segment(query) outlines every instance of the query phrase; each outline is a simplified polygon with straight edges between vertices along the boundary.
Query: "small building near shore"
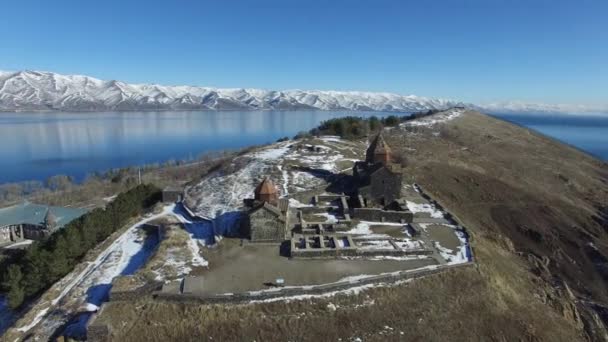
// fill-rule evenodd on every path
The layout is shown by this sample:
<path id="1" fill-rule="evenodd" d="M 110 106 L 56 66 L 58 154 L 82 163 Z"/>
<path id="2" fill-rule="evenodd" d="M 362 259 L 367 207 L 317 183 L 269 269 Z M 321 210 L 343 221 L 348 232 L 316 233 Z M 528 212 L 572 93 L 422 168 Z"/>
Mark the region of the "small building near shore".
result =
<path id="1" fill-rule="evenodd" d="M 84 209 L 41 205 L 28 202 L 23 203 L 3 208 L 0 208 L 0 245 L 20 241 L 25 239 L 34 240 L 40 240 L 47 237 L 73 220 L 88 212 Z"/>
<path id="2" fill-rule="evenodd" d="M 184 196 L 184 192 L 182 188 L 168 186 L 162 190 L 162 199 L 163 203 L 173 203 L 180 202 L 183 200 Z"/>

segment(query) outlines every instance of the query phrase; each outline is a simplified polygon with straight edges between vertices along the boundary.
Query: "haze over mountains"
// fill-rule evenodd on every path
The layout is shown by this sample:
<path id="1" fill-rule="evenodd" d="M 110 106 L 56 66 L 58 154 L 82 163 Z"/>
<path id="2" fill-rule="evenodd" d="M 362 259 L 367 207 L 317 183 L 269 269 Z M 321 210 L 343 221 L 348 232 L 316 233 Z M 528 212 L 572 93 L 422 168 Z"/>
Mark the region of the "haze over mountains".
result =
<path id="1" fill-rule="evenodd" d="M 396 94 L 352 91 L 342 91 L 292 90 L 278 91 L 240 88 L 224 89 L 190 86 L 166 86 L 151 84 L 130 84 L 116 80 L 106 81 L 86 76 L 76 75 L 63 75 L 51 72 L 29 71 L 0 72 L 0 111 L 30 111 L 46 110 L 69 111 L 102 111 L 113 110 L 128 111 L 151 110 L 337 110 L 409 112 L 433 109 L 443 109 L 455 106 L 462 106 L 494 112 L 608 112 L 608 110 L 578 106 L 528 104 L 513 102 L 481 106 L 452 100 L 429 98 L 412 95 L 405 96 Z"/>

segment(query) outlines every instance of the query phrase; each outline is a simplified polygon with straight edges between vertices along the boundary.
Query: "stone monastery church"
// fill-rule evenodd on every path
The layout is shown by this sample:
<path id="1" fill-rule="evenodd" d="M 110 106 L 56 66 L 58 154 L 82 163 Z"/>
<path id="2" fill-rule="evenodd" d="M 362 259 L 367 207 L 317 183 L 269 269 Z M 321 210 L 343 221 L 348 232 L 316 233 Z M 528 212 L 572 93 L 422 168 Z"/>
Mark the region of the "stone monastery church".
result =
<path id="1" fill-rule="evenodd" d="M 353 167 L 353 179 L 352 190 L 348 196 L 342 194 L 337 197 L 344 197 L 344 205 L 337 205 L 340 216 L 349 218 L 346 222 L 350 224 L 350 217 L 361 220 L 400 222 L 411 222 L 413 215 L 407 208 L 404 201 L 400 200 L 402 196 L 402 183 L 403 169 L 400 164 L 393 163 L 391 149 L 380 132 L 371 142 L 366 152 L 366 157 L 364 161 L 356 162 Z M 265 177 L 254 191 L 254 199 L 244 199 L 246 217 L 241 223 L 241 231 L 249 237 L 252 242 L 281 242 L 290 239 L 293 231 L 298 229 L 298 217 L 302 226 L 301 220 L 303 208 L 290 208 L 288 198 L 280 198 L 279 190 L 270 178 Z M 313 200 L 313 206 L 317 206 L 318 211 L 323 209 Z"/>
<path id="2" fill-rule="evenodd" d="M 356 162 L 353 168 L 353 175 L 357 181 L 358 194 L 362 196 L 366 202 L 367 206 L 374 205 L 385 206 L 402 197 L 402 178 L 403 170 L 400 164 L 393 163 L 392 158 L 392 152 L 381 133 L 379 133 L 371 143 L 366 152 L 366 157 L 365 161 Z"/>

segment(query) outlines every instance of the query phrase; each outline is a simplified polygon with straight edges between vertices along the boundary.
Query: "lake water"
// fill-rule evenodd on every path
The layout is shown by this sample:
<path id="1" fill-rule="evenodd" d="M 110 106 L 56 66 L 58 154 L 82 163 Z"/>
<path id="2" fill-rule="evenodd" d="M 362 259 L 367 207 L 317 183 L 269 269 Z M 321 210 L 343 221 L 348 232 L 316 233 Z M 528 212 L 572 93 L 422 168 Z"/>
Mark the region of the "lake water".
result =
<path id="1" fill-rule="evenodd" d="M 349 115 L 366 116 L 385 116 L 390 113 L 311 111 L 235 111 L 231 112 L 138 112 L 116 113 L 0 113 L 0 183 L 28 180 L 43 180 L 55 174 L 67 174 L 81 181 L 87 174 L 110 169 L 165 161 L 171 159 L 187 159 L 196 157 L 207 151 L 239 148 L 255 144 L 269 143 L 285 136 L 291 137 L 300 131 L 305 131 L 316 126 L 323 120 Z M 502 115 L 498 116 L 560 139 L 604 159 L 608 159 L 608 117 L 557 116 L 535 115 Z"/>
<path id="2" fill-rule="evenodd" d="M 522 126 L 530 128 L 574 146 L 602 160 L 608 161 L 608 115 L 564 115 L 530 114 L 526 115 L 516 114 L 495 114 L 495 116 Z"/>
<path id="3" fill-rule="evenodd" d="M 187 159 L 196 157 L 207 151 L 233 149 L 272 142 L 284 136 L 293 137 L 297 132 L 311 129 L 324 120 L 354 114 L 349 112 L 251 111 L 208 112 L 138 112 L 116 113 L 0 113 L 0 183 L 27 180 L 43 180 L 55 174 L 66 174 L 81 180 L 89 173 L 117 168 L 165 161 L 171 159 Z M 382 113 L 357 112 L 356 115 L 387 115 Z"/>

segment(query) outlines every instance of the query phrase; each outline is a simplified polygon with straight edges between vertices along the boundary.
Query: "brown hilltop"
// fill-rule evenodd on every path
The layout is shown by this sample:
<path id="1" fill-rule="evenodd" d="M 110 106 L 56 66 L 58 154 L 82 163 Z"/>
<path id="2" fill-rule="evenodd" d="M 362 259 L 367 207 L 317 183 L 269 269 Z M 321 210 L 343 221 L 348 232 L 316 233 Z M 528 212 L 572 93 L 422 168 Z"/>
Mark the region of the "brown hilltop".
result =
<path id="1" fill-rule="evenodd" d="M 607 337 L 605 328 L 597 324 L 608 303 L 608 165 L 574 148 L 527 129 L 475 112 L 468 112 L 460 117 L 436 127 L 409 128 L 409 134 L 394 132 L 384 138 L 393 146 L 402 146 L 396 153 L 406 153 L 410 161 L 408 175 L 473 230 L 481 265 L 480 270 L 493 281 L 501 281 L 508 291 L 525 291 L 515 285 L 525 283 L 520 279 L 513 279 L 505 266 L 504 252 L 517 256 L 517 261 L 530 271 L 527 275 L 528 290 L 554 307 L 579 328 L 584 327 L 593 340 Z"/>

